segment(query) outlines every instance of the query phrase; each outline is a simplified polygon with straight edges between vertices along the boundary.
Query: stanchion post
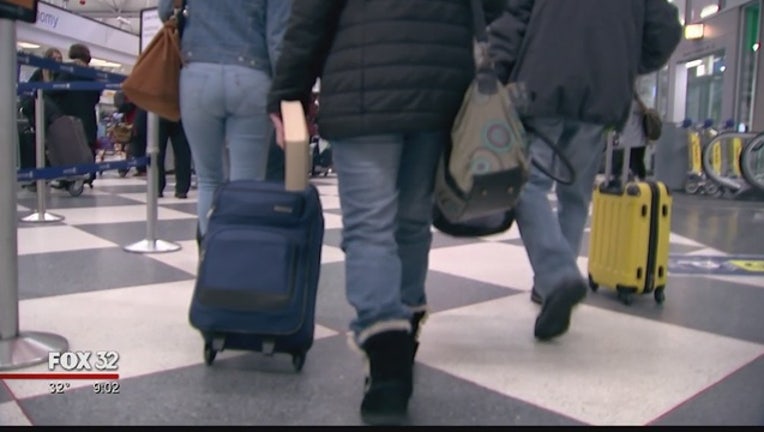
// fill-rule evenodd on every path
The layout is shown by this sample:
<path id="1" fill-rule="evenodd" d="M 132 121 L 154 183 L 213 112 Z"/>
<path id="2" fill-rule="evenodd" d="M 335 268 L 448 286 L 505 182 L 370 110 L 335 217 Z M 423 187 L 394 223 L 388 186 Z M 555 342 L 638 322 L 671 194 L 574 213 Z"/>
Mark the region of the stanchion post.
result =
<path id="1" fill-rule="evenodd" d="M 147 113 L 147 152 L 150 161 L 147 176 L 147 234 L 146 239 L 125 247 L 126 252 L 145 254 L 149 254 L 175 252 L 182 248 L 179 244 L 157 239 L 158 208 L 159 163 L 164 162 L 159 160 L 159 117 L 153 113 Z"/>
<path id="2" fill-rule="evenodd" d="M 46 134 L 45 109 L 44 95 L 43 90 L 38 89 L 36 92 L 35 105 L 35 126 L 36 148 L 36 168 L 41 169 L 45 168 L 46 154 L 45 148 Z M 65 218 L 47 212 L 47 183 L 45 179 L 36 180 L 37 208 L 37 212 L 21 219 L 23 222 L 32 223 L 53 223 L 62 221 Z"/>
<path id="3" fill-rule="evenodd" d="M 16 103 L 16 37 L 15 24 L 12 20 L 0 19 L 0 173 L 4 173 L 8 177 L 0 182 L 0 261 L 0 371 L 21 368 L 47 362 L 50 352 L 60 352 L 68 349 L 68 340 L 55 334 L 19 331 L 18 259 L 17 250 L 16 195 L 18 183 L 16 177 L 16 154 L 18 146 Z"/>

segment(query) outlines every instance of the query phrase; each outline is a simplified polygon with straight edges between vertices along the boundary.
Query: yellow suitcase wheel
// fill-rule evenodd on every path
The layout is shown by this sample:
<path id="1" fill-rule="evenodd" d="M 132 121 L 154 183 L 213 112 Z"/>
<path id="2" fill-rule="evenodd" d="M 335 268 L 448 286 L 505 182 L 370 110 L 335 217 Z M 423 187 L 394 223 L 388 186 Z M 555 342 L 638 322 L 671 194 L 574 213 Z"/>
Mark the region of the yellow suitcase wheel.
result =
<path id="1" fill-rule="evenodd" d="M 632 304 L 635 292 L 634 288 L 629 288 L 621 286 L 616 287 L 618 298 L 624 305 L 628 306 Z"/>
<path id="2" fill-rule="evenodd" d="M 666 298 L 665 293 L 665 287 L 663 286 L 659 286 L 661 287 L 657 287 L 654 293 L 654 296 L 656 303 L 660 304 L 664 303 Z"/>

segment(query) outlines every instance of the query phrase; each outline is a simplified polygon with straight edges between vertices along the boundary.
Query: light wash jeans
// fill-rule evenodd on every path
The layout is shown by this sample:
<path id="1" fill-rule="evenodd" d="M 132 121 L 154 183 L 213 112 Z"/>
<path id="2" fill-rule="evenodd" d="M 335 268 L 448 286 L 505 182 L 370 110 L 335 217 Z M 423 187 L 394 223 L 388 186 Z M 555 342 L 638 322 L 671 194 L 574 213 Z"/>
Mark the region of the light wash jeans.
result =
<path id="1" fill-rule="evenodd" d="M 230 180 L 264 180 L 273 128 L 267 114 L 266 99 L 271 82 L 269 75 L 263 71 L 236 65 L 201 63 L 191 63 L 182 69 L 180 83 L 180 100 L 182 119 L 191 150 L 198 179 L 198 201 L 197 208 L 201 234 L 206 233 L 209 213 L 215 191 L 227 180 L 224 166 L 224 149 L 227 142 L 229 157 L 228 176 Z"/>
<path id="2" fill-rule="evenodd" d="M 372 335 L 390 330 L 410 330 L 411 313 L 426 309 L 425 282 L 432 236 L 431 229 L 434 181 L 437 164 L 448 137 L 448 131 L 416 134 L 369 136 L 332 141 L 334 167 L 338 175 L 340 200 L 344 225 L 342 247 L 346 255 L 346 296 L 358 314 L 350 326 L 359 347 Z"/>
<path id="3" fill-rule="evenodd" d="M 538 119 L 528 121 L 529 126 L 535 129 L 557 144 L 575 169 L 576 181 L 571 185 L 557 184 L 555 189 L 558 202 L 558 213 L 554 213 L 548 195 L 555 181 L 534 167 L 516 207 L 516 221 L 534 273 L 535 290 L 544 298 L 563 282 L 583 277 L 576 263 L 588 214 L 594 185 L 605 144 L 605 130 L 603 126 L 559 119 Z M 553 164 L 553 151 L 537 137 L 531 136 L 530 155 L 548 169 L 562 164 Z M 560 167 L 554 174 L 564 179 L 570 174 Z"/>

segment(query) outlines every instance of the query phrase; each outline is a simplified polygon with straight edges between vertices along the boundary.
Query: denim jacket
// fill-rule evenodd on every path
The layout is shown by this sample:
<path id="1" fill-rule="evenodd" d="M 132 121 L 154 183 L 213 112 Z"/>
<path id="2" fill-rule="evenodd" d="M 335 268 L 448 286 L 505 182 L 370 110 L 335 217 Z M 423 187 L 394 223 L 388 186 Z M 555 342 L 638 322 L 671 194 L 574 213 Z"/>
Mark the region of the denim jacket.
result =
<path id="1" fill-rule="evenodd" d="M 281 44 L 286 28 L 291 9 L 292 0 L 187 0 L 185 24 L 181 46 L 183 59 L 185 63 L 198 62 L 237 65 L 263 70 L 273 75 L 278 57 L 281 51 Z M 165 21 L 171 17 L 173 12 L 173 0 L 159 0 L 158 6 L 160 18 Z"/>

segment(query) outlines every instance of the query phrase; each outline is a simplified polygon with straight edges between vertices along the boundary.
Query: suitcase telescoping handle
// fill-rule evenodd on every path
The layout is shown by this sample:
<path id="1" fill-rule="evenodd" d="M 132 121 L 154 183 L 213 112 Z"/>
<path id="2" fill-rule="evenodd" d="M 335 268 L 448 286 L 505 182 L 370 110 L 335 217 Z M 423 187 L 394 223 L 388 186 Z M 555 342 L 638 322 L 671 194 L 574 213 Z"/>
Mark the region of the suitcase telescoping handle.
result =
<path id="1" fill-rule="evenodd" d="M 309 137 L 305 113 L 301 102 L 297 101 L 281 101 L 281 111 L 284 128 L 285 148 L 285 186 L 287 191 L 303 191 L 308 187 L 309 157 Z"/>
<path id="2" fill-rule="evenodd" d="M 611 131 L 606 138 L 605 171 L 605 187 L 616 186 L 616 179 L 614 173 L 614 160 L 615 150 L 619 149 L 623 149 L 623 154 L 620 181 L 620 187 L 624 187 L 627 183 L 629 179 L 630 155 L 630 149 L 623 145 L 617 132 Z"/>

